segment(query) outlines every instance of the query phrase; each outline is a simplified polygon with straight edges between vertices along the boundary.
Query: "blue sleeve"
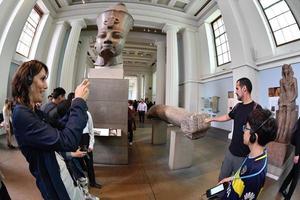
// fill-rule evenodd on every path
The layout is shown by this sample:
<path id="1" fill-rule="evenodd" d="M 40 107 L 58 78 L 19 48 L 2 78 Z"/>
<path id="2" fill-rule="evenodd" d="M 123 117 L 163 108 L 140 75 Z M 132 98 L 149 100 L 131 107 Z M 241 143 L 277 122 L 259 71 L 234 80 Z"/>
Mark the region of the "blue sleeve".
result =
<path id="1" fill-rule="evenodd" d="M 87 122 L 87 105 L 83 99 L 78 98 L 73 101 L 70 110 L 70 114 L 68 120 L 64 129 L 60 130 L 52 127 L 52 126 L 41 119 L 32 111 L 25 107 L 18 107 L 13 115 L 13 125 L 16 137 L 20 147 L 25 146 L 38 149 L 44 150 L 67 151 L 75 151 L 78 147 L 79 142 L 81 137 L 82 131 L 85 126 Z"/>
<path id="2" fill-rule="evenodd" d="M 242 200 L 253 199 L 253 200 L 257 199 L 258 196 L 260 192 L 261 188 L 261 183 L 260 178 L 259 176 L 255 176 L 255 177 L 247 179 L 244 179 L 244 189 L 242 194 L 241 197 Z"/>

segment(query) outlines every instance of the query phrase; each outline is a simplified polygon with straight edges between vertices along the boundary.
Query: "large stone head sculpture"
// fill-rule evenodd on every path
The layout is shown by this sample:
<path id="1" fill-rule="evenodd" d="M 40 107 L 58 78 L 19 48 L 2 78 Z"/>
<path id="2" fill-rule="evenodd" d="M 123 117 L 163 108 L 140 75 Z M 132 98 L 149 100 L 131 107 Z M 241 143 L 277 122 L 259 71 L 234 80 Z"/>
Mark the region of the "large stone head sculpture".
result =
<path id="1" fill-rule="evenodd" d="M 114 6 L 106 10 L 98 16 L 97 20 L 98 32 L 95 45 L 95 48 L 98 54 L 97 60 L 95 64 L 99 66 L 114 66 L 122 63 L 122 50 L 124 46 L 126 37 L 129 31 L 133 25 L 133 18 L 128 12 L 126 7 L 123 3 L 119 3 Z"/>

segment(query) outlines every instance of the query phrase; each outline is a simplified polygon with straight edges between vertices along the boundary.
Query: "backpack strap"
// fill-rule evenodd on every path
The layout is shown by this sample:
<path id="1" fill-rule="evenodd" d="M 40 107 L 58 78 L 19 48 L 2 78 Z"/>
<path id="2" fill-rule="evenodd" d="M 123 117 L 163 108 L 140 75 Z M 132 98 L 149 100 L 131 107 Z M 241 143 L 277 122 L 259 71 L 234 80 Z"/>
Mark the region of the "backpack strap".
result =
<path id="1" fill-rule="evenodd" d="M 258 104 L 254 101 L 254 105 L 253 110 L 255 110 L 256 109 Z"/>

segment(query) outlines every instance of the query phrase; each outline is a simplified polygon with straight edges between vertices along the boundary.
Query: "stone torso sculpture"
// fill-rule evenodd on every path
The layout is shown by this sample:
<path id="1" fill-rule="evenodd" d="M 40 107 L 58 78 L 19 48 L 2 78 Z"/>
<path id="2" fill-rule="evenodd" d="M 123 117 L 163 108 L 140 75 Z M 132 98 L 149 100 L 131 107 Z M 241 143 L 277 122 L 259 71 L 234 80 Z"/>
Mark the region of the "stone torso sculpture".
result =
<path id="1" fill-rule="evenodd" d="M 179 126 L 188 138 L 193 139 L 197 139 L 203 137 L 208 129 L 209 129 L 210 125 L 209 123 L 205 123 L 205 119 L 209 117 L 207 114 L 203 114 L 188 112 L 185 109 L 177 107 L 164 105 L 155 105 L 151 107 L 147 113 L 148 118 L 158 118 L 162 120 L 172 124 L 176 126 Z"/>
<path id="2" fill-rule="evenodd" d="M 280 96 L 279 101 L 278 122 L 278 126 L 277 141 L 281 143 L 288 143 L 290 139 L 290 134 L 297 119 L 298 112 L 297 111 L 296 103 L 296 99 L 298 95 L 297 83 L 297 79 L 293 76 L 294 74 L 291 65 L 286 64 L 282 66 L 282 78 L 280 81 Z"/>
<path id="3" fill-rule="evenodd" d="M 126 37 L 129 31 L 133 25 L 133 18 L 128 12 L 125 5 L 123 3 L 119 3 L 113 7 L 106 10 L 98 16 L 97 20 L 98 32 L 95 45 L 95 48 L 98 54 L 95 64 L 97 66 L 106 67 L 104 66 L 110 67 L 115 66 L 123 62 L 122 57 L 122 50 L 124 47 Z"/>

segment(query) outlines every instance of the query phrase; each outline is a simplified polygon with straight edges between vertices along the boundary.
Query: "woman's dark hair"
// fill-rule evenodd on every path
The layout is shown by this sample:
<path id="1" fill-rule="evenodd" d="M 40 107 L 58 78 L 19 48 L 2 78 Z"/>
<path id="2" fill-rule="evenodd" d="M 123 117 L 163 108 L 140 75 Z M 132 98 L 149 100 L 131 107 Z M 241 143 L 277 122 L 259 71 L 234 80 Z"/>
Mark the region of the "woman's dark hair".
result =
<path id="1" fill-rule="evenodd" d="M 15 101 L 21 104 L 28 106 L 30 106 L 29 93 L 29 89 L 33 81 L 34 76 L 36 76 L 43 68 L 48 76 L 48 70 L 47 66 L 43 63 L 37 60 L 32 60 L 30 61 L 24 62 L 17 70 L 15 74 L 14 75 L 12 82 L 12 95 Z"/>
<path id="2" fill-rule="evenodd" d="M 258 138 L 257 140 L 259 145 L 264 146 L 268 143 L 275 140 L 276 139 L 277 131 L 277 124 L 276 120 L 272 117 L 272 112 L 267 109 L 258 108 L 254 110 L 253 110 L 248 117 L 247 121 L 251 127 L 251 131 L 254 135 L 255 132 L 257 134 Z"/>
<path id="3" fill-rule="evenodd" d="M 75 93 L 74 92 L 70 92 L 67 97 L 67 101 L 68 100 L 71 102 L 74 97 L 75 99 Z"/>

